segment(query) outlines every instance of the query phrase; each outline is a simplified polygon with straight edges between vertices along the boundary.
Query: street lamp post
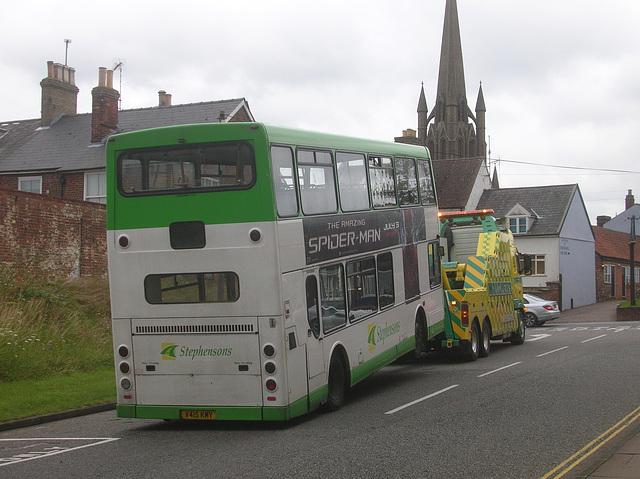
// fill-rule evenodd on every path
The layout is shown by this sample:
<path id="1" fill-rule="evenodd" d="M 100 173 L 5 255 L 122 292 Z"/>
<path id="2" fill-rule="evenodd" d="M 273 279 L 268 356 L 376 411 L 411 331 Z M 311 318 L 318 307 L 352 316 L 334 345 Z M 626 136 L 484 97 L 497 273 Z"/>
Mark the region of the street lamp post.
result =
<path id="1" fill-rule="evenodd" d="M 634 250 L 636 238 L 636 229 L 635 227 L 636 217 L 634 214 L 631 218 L 630 239 L 629 245 L 630 249 L 630 304 L 632 307 L 636 305 L 635 284 L 635 255 Z"/>

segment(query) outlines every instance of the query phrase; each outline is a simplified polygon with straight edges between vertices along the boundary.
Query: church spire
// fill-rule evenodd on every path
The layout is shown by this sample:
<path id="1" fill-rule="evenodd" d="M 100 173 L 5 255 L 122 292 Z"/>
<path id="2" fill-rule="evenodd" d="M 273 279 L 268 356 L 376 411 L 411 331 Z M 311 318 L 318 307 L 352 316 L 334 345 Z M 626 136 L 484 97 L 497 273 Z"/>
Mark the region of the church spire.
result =
<path id="1" fill-rule="evenodd" d="M 435 118 L 436 123 L 441 121 L 450 122 L 456 122 L 465 120 L 467 116 L 466 93 L 462 52 L 460 32 L 456 0 L 447 0 L 446 2 L 439 70 L 436 101 L 440 107 L 436 109 Z"/>

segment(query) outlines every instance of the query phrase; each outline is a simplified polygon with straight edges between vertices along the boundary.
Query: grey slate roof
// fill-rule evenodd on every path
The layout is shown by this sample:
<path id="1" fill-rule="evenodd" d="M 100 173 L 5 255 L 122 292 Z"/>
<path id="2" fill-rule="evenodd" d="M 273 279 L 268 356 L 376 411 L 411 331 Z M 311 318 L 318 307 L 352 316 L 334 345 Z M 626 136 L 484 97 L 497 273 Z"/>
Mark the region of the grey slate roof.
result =
<path id="1" fill-rule="evenodd" d="M 462 210 L 465 208 L 480 170 L 484 162 L 483 158 L 470 158 L 468 159 L 453 159 L 433 160 L 432 163 L 439 207 L 444 210 Z"/>
<path id="2" fill-rule="evenodd" d="M 29 120 L 25 120 L 0 122 L 0 158 L 3 158 L 13 153 L 19 147 L 27 142 L 30 138 L 36 134 L 36 130 L 40 127 L 40 119 L 31 119 Z"/>
<path id="3" fill-rule="evenodd" d="M 495 189 L 485 190 L 478 203 L 478 209 L 493 208 L 495 217 L 504 217 L 514 206 L 518 204 L 535 214 L 533 223 L 525 235 L 556 235 L 560 233 L 572 200 L 578 188 L 577 183 L 567 185 L 559 185 L 532 187 Z"/>
<path id="4" fill-rule="evenodd" d="M 49 127 L 39 128 L 40 120 L 26 120 L 21 122 L 21 128 L 12 129 L 0 139 L 0 173 L 11 173 L 55 171 L 79 171 L 105 168 L 105 155 L 104 142 L 91 144 L 91 113 L 62 116 Z M 218 122 L 222 110 L 229 118 L 244 106 L 251 116 L 246 100 L 245 98 L 189 104 L 126 110 L 120 110 L 118 120 L 118 132 L 125 132 L 164 126 L 188 124 Z"/>

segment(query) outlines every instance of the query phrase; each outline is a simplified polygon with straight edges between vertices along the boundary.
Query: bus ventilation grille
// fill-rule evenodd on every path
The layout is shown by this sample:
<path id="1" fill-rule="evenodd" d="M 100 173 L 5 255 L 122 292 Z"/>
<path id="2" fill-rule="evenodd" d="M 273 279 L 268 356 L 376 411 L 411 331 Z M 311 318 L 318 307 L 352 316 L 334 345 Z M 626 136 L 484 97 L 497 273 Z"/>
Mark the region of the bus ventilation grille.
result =
<path id="1" fill-rule="evenodd" d="M 179 334 L 202 333 L 254 333 L 254 324 L 232 324 L 218 325 L 202 324 L 200 325 L 161 325 L 139 326 L 135 326 L 135 334 Z"/>

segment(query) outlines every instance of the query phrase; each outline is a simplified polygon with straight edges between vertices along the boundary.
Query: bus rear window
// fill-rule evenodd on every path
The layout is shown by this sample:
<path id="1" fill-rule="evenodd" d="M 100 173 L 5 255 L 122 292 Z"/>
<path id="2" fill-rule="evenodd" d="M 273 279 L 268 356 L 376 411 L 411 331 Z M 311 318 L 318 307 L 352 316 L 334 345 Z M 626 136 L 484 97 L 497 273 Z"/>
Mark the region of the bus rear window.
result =
<path id="1" fill-rule="evenodd" d="M 219 302 L 236 302 L 239 297 L 239 280 L 237 274 L 232 272 L 219 272 L 214 273 L 154 274 L 146 277 L 144 283 L 146 301 L 151 304 L 214 303 Z"/>
<path id="2" fill-rule="evenodd" d="M 247 142 L 233 142 L 229 143 L 191 145 L 180 147 L 129 150 L 122 153 L 118 159 L 118 186 L 121 193 L 126 196 L 168 193 L 218 190 L 225 189 L 248 189 L 255 183 L 255 158 L 253 149 Z"/>

